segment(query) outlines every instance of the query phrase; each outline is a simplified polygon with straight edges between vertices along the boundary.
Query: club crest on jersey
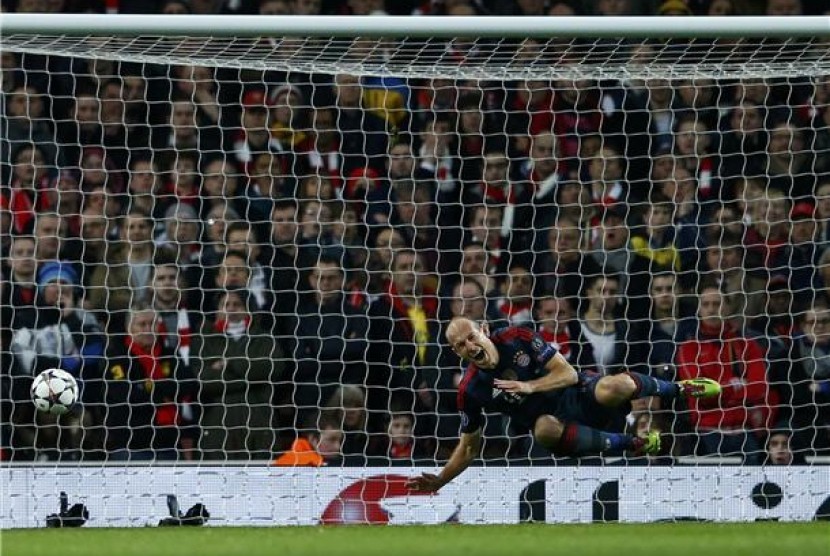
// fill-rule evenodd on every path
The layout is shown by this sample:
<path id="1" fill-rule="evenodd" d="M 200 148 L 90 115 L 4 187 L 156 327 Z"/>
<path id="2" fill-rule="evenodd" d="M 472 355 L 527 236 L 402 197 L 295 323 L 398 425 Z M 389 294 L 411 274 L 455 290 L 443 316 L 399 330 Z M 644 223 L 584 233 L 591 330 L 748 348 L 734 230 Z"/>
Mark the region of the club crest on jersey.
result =
<path id="1" fill-rule="evenodd" d="M 520 350 L 514 355 L 513 361 L 516 366 L 524 368 L 529 366 L 530 362 L 530 356 L 526 353 Z"/>

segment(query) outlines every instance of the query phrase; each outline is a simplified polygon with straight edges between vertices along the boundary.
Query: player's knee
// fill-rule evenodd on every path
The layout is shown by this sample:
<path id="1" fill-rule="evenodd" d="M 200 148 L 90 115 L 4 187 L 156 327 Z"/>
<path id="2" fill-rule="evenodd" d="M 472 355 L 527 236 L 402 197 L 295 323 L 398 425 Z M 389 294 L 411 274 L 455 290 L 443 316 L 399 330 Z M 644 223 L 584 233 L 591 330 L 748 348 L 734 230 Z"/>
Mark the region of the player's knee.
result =
<path id="1" fill-rule="evenodd" d="M 630 377 L 624 374 L 607 376 L 598 381 L 595 388 L 595 396 L 598 402 L 602 404 L 615 404 L 629 399 L 636 389 L 636 385 Z"/>
<path id="2" fill-rule="evenodd" d="M 548 415 L 544 415 L 537 420 L 534 427 L 534 439 L 543 446 L 548 449 L 552 449 L 556 447 L 564 431 L 564 425 L 556 418 Z"/>

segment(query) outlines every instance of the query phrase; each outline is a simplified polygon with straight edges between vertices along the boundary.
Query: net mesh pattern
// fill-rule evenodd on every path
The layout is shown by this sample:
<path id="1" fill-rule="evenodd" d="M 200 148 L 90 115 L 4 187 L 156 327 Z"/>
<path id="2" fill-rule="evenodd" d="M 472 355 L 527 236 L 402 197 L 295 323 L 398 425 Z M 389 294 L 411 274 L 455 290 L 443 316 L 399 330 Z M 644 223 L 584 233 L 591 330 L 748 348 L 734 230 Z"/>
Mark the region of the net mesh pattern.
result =
<path id="1" fill-rule="evenodd" d="M 767 445 L 778 432 L 790 439 L 793 461 L 827 454 L 830 386 L 826 296 L 830 208 L 828 49 L 822 40 L 644 41 L 245 39 L 177 37 L 63 37 L 3 36 L 3 248 L 9 259 L 3 270 L 4 453 L 13 459 L 120 461 L 124 459 L 251 461 L 314 465 L 326 461 L 359 465 L 445 461 L 457 440 L 470 376 L 444 338 L 450 317 L 464 316 L 497 329 L 519 325 L 559 351 L 580 373 L 581 391 L 556 402 L 576 420 L 630 436 L 661 429 L 668 436 L 657 463 L 704 455 L 753 464 L 768 461 Z M 669 389 L 639 377 L 632 384 L 654 394 L 599 423 L 580 413 L 596 374 L 615 377 L 627 370 L 668 383 L 704 375 L 721 382 L 725 394 L 714 403 L 672 399 Z M 532 439 L 532 424 L 489 412 L 481 423 L 487 464 L 555 464 L 550 452 Z M 34 412 L 27 387 L 38 371 L 61 366 L 80 379 L 81 403 L 60 419 Z M 530 338 L 512 353 L 513 373 L 529 365 Z M 493 390 L 492 397 L 512 412 L 523 399 Z M 307 455 L 300 440 L 317 448 Z"/>

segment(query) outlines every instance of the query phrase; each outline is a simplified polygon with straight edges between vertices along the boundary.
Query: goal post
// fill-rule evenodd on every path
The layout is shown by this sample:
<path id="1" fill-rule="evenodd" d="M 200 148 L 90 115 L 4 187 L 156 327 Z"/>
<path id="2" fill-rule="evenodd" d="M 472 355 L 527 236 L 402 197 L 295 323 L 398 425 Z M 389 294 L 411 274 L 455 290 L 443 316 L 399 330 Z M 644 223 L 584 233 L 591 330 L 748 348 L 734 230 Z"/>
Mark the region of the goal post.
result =
<path id="1" fill-rule="evenodd" d="M 141 526 L 166 516 L 165 495 L 201 502 L 232 525 L 392 522 L 603 521 L 606 501 L 619 503 L 619 519 L 809 520 L 827 514 L 830 400 L 830 17 L 420 17 L 52 15 L 0 14 L 0 150 L 2 429 L 0 478 L 12 509 L 0 515 L 2 528 L 38 526 L 63 490 L 86 501 L 95 526 Z M 553 456 L 532 438 L 532 425 L 487 411 L 482 453 L 475 466 L 431 499 L 414 495 L 404 479 L 443 466 L 457 441 L 469 376 L 444 337 L 451 317 L 531 329 L 586 375 L 634 372 L 667 382 L 705 376 L 721 382 L 724 394 L 714 402 L 648 396 L 592 425 L 628 435 L 663 432 L 663 451 L 650 458 L 614 451 L 593 458 Z M 60 419 L 35 411 L 27 389 L 38 372 L 59 366 L 76 376 L 82 401 Z M 510 372 L 529 366 L 529 355 L 518 347 Z M 784 504 L 770 503 L 758 491 L 785 493 Z M 522 401 L 492 389 L 502 408 Z"/>

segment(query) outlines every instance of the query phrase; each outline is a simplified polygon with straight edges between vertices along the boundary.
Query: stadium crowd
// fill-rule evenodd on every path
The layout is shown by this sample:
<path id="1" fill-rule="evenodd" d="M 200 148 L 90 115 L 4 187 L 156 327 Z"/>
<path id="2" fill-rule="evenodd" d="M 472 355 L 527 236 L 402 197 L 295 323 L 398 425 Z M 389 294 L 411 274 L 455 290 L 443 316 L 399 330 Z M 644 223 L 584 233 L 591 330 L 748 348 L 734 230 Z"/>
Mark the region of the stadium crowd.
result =
<path id="1" fill-rule="evenodd" d="M 360 464 L 443 460 L 460 430 L 455 395 L 463 370 L 442 335 L 451 316 L 533 328 L 579 369 L 611 374 L 629 369 L 670 379 L 710 376 L 725 387 L 721 399 L 662 408 L 656 400 L 635 405 L 624 428 L 674 432 L 658 464 L 680 455 L 733 455 L 748 463 L 791 463 L 830 449 L 830 78 L 716 80 L 518 81 L 383 78 L 136 63 L 3 52 L 0 135 L 2 256 L 2 458 L 19 460 L 273 460 L 279 465 Z M 192 0 L 91 2 L 20 0 L 3 3 L 4 10 L 178 13 L 518 15 L 715 15 L 740 13 L 795 14 L 819 4 L 787 0 L 762 2 L 597 0 L 591 3 L 520 0 L 417 2 L 366 0 Z M 82 404 L 61 418 L 35 412 L 28 392 L 34 375 L 52 366 L 70 371 L 82 385 Z M 495 414 L 487 421 L 486 459 L 550 463 L 522 431 Z M 461 63 L 481 46 L 459 40 L 446 43 L 446 58 Z M 648 60 L 658 45 L 645 43 L 631 51 L 634 59 Z M 541 45 L 529 39 L 514 45 L 518 57 Z"/>

